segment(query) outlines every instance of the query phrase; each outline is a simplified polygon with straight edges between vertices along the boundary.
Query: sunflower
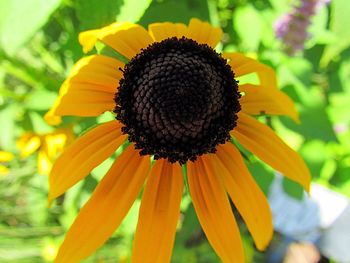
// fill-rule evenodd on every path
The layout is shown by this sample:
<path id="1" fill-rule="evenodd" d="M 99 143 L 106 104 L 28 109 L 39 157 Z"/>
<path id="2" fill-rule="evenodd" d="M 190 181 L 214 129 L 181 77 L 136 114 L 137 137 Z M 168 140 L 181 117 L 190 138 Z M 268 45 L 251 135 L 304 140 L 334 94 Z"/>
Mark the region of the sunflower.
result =
<path id="1" fill-rule="evenodd" d="M 9 170 L 5 165 L 1 164 L 3 162 L 7 162 L 11 161 L 14 157 L 12 153 L 4 151 L 0 151 L 0 171 L 0 175 L 5 175 L 9 173 Z"/>
<path id="2" fill-rule="evenodd" d="M 33 132 L 26 132 L 18 139 L 16 143 L 17 147 L 20 151 L 20 155 L 22 159 L 26 158 L 36 152 L 38 152 L 37 163 L 38 172 L 41 174 L 49 174 L 53 163 L 56 158 L 58 154 L 62 153 L 66 146 L 72 142 L 74 138 L 73 132 L 71 127 L 63 128 L 57 129 L 51 132 L 43 134 L 37 134 Z"/>
<path id="3" fill-rule="evenodd" d="M 222 37 L 222 30 L 197 19 L 191 19 L 189 25 L 170 23 L 151 23 L 147 30 L 137 24 L 118 22 L 102 28 L 81 33 L 79 39 L 85 52 L 90 51 L 98 41 L 112 48 L 128 61 L 125 65 L 120 59 L 103 55 L 93 55 L 83 58 L 76 63 L 60 90 L 58 99 L 45 117 L 48 122 L 57 123 L 64 115 L 87 116 L 97 116 L 106 111 L 114 111 L 115 119 L 97 126 L 76 140 L 55 162 L 49 178 L 49 201 L 53 200 L 86 176 L 99 164 L 114 153 L 118 147 L 128 141 L 129 145 L 115 161 L 80 212 L 68 232 L 56 258 L 56 262 L 78 262 L 91 254 L 109 238 L 121 222 L 146 182 L 143 192 L 132 252 L 132 262 L 166 262 L 170 261 L 180 209 L 185 174 L 193 204 L 201 225 L 210 244 L 223 262 L 244 262 L 244 255 L 239 231 L 230 206 L 230 197 L 245 221 L 258 249 L 263 250 L 268 244 L 273 234 L 272 217 L 267 200 L 250 174 L 239 151 L 234 145 L 238 142 L 249 151 L 281 173 L 309 189 L 310 175 L 302 159 L 267 126 L 251 116 L 260 114 L 287 115 L 298 122 L 298 116 L 292 100 L 277 88 L 276 76 L 271 68 L 239 53 L 218 54 L 214 49 Z M 238 84 L 240 77 L 251 73 L 257 75 L 259 84 Z"/>

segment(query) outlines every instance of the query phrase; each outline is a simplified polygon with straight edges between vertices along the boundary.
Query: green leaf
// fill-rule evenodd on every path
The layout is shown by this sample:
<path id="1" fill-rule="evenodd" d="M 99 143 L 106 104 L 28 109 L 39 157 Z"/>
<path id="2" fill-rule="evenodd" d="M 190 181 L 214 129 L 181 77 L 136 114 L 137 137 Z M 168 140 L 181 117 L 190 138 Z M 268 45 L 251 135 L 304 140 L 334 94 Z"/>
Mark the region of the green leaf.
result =
<path id="1" fill-rule="evenodd" d="M 88 0 L 90 1 L 83 0 L 79 0 L 75 2 L 75 6 L 77 11 L 77 15 L 80 22 L 80 29 L 83 30 L 99 28 L 107 25 L 111 23 L 116 21 L 116 17 L 119 12 L 123 2 L 122 0 Z"/>
<path id="2" fill-rule="evenodd" d="M 0 110 L 0 129 L 1 133 L 0 140 L 0 148 L 3 149 L 10 149 L 14 147 L 15 133 L 16 124 L 15 126 L 16 118 L 16 116 L 18 112 L 18 107 L 17 103 L 12 105 L 8 105 L 5 109 Z"/>
<path id="3" fill-rule="evenodd" d="M 59 6 L 61 1 L 57 0 L 2 0 L 0 3 L 0 48 L 10 55 L 14 55 L 16 51 L 28 41 L 34 34 L 37 31 L 47 22 L 51 15 Z"/>
<path id="4" fill-rule="evenodd" d="M 256 51 L 259 46 L 262 34 L 262 26 L 263 22 L 260 14 L 254 7 L 250 5 L 246 5 L 238 8 L 235 12 L 233 18 L 233 26 L 238 34 L 241 40 L 241 44 L 242 48 L 246 51 Z"/>
<path id="5" fill-rule="evenodd" d="M 350 156 L 347 156 L 339 161 L 335 172 L 329 182 L 331 184 L 340 187 L 343 185 L 348 183 L 349 182 L 350 166 Z"/>
<path id="6" fill-rule="evenodd" d="M 42 134 L 50 132 L 53 130 L 52 126 L 49 126 L 44 120 L 42 115 L 36 112 L 32 111 L 28 113 L 33 127 L 33 130 L 35 133 Z"/>
<path id="7" fill-rule="evenodd" d="M 24 107 L 28 109 L 35 110 L 46 110 L 50 109 L 54 102 L 57 96 L 57 92 L 50 91 L 46 90 L 42 89 L 44 90 L 36 90 L 30 93 L 26 98 L 24 102 Z"/>
<path id="8" fill-rule="evenodd" d="M 350 21 L 349 17 L 350 9 L 349 0 L 334 0 L 331 4 L 331 12 L 330 29 L 332 33 L 333 33 L 335 37 L 335 41 L 331 44 L 327 46 L 321 60 L 321 65 L 325 67 L 334 57 L 338 55 L 350 45 L 350 36 L 349 31 L 350 25 Z"/>
<path id="9" fill-rule="evenodd" d="M 172 262 L 176 263 L 185 262 L 189 262 L 193 263 L 198 262 L 219 262 L 217 257 L 208 243 L 206 239 L 203 231 L 200 226 L 195 210 L 191 203 L 183 214 L 184 219 L 180 230 L 176 236 L 173 255 Z"/>
<path id="10" fill-rule="evenodd" d="M 195 17 L 205 21 L 210 21 L 209 9 L 207 1 L 199 0 L 193 0 L 189 1 L 185 0 L 168 0 L 166 1 L 153 1 L 152 3 L 140 20 L 140 24 L 146 26 L 151 23 L 158 22 L 177 22 L 188 23 L 191 18 Z"/>
<path id="11" fill-rule="evenodd" d="M 266 166 L 266 165 L 256 161 L 252 161 L 252 162 L 247 163 L 247 166 L 252 175 L 259 186 L 266 196 L 268 195 L 270 188 L 275 176 L 274 171 Z"/>
<path id="12" fill-rule="evenodd" d="M 77 14 L 81 24 L 81 30 L 93 29 L 102 27 L 116 21 L 124 22 L 126 21 L 135 23 L 138 22 L 152 2 L 152 0 L 92 0 L 88 1 L 84 0 L 80 0 L 76 2 Z"/>
<path id="13" fill-rule="evenodd" d="M 138 22 L 152 2 L 152 0 L 124 0 L 124 4 L 122 6 L 120 10 L 120 12 L 117 16 L 117 21 L 126 21 L 135 23 Z"/>
<path id="14" fill-rule="evenodd" d="M 196 213 L 192 204 L 190 204 L 184 213 L 184 220 L 180 231 L 179 232 L 177 236 L 177 242 L 181 243 L 181 245 L 185 245 L 186 242 L 190 239 L 194 232 L 199 231 L 200 231 L 200 228 L 198 219 Z"/>
<path id="15" fill-rule="evenodd" d="M 327 145 L 324 141 L 320 140 L 309 140 L 311 141 L 306 141 L 302 146 L 300 150 L 301 155 L 305 161 L 312 175 L 312 177 L 316 179 L 320 177 L 322 169 L 326 161 L 332 159 L 332 157 L 329 153 L 327 149 Z"/>
<path id="16" fill-rule="evenodd" d="M 289 196 L 298 200 L 302 200 L 304 191 L 301 185 L 285 177 L 283 177 L 282 184 L 284 190 Z"/>
<path id="17" fill-rule="evenodd" d="M 288 87 L 292 87 L 293 93 L 287 95 L 298 95 L 296 96 L 292 96 L 292 100 L 301 102 L 304 104 L 310 104 L 310 103 L 314 104 L 314 97 L 309 95 L 309 88 L 311 85 L 311 76 L 313 72 L 312 64 L 308 61 L 302 58 L 298 57 L 292 58 L 285 58 L 280 64 L 277 71 L 277 75 L 279 76 L 279 81 L 280 85 L 284 90 L 287 94 L 289 90 L 284 88 Z"/>
<path id="18" fill-rule="evenodd" d="M 334 39 L 334 35 L 330 32 L 327 29 L 327 24 L 329 19 L 329 15 L 328 11 L 326 7 L 322 7 L 317 10 L 317 15 L 313 16 L 311 22 L 311 24 L 308 30 L 308 31 L 311 35 L 311 38 L 307 40 L 306 45 L 307 49 L 311 47 L 317 43 L 322 44 L 326 44 L 330 43 L 335 40 Z"/>
<path id="19" fill-rule="evenodd" d="M 333 125 L 329 118 L 328 114 L 325 108 L 325 104 L 322 103 L 318 105 L 312 106 L 307 106 L 303 108 L 300 114 L 300 119 L 301 123 L 297 124 L 289 119 L 281 118 L 283 124 L 290 129 L 296 132 L 301 134 L 307 140 L 319 139 L 328 142 L 332 141 L 337 142 L 337 138 L 333 129 Z"/>

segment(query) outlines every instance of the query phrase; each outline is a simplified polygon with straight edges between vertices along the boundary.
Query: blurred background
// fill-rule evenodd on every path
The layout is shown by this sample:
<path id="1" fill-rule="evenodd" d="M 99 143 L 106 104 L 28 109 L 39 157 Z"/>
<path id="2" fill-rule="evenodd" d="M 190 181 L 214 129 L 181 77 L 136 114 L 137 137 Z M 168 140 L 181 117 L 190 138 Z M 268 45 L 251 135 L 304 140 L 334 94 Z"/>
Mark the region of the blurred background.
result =
<path id="1" fill-rule="evenodd" d="M 263 253 L 256 250 L 248 232 L 237 213 L 248 262 L 350 262 L 350 211 L 349 207 L 350 187 L 350 22 L 350 1 L 344 0 L 124 0 L 0 0 L 0 262 L 52 262 L 63 237 L 76 215 L 112 162 L 114 157 L 107 160 L 98 167 L 82 182 L 76 185 L 49 208 L 47 203 L 48 185 L 48 175 L 53 161 L 71 141 L 89 127 L 113 117 L 107 113 L 97 118 L 79 118 L 67 117 L 59 127 L 50 127 L 42 118 L 55 99 L 59 88 L 74 63 L 84 55 L 78 41 L 79 32 L 104 26 L 115 21 L 137 22 L 146 27 L 149 23 L 163 21 L 188 23 L 193 16 L 223 28 L 224 36 L 218 50 L 242 52 L 271 66 L 277 71 L 280 88 L 291 96 L 297 105 L 301 121 L 300 126 L 283 117 L 262 117 L 286 142 L 300 153 L 310 168 L 313 178 L 312 195 L 306 195 L 300 186 L 282 177 L 248 153 L 246 157 L 248 167 L 264 192 L 269 198 L 273 212 L 276 233 L 268 250 Z M 188 194 L 185 192 L 181 206 L 181 215 L 172 259 L 174 263 L 190 262 L 219 262 L 201 230 Z M 84 262 L 129 262 L 133 236 L 137 220 L 139 201 L 136 201 L 122 225 L 104 246 Z"/>

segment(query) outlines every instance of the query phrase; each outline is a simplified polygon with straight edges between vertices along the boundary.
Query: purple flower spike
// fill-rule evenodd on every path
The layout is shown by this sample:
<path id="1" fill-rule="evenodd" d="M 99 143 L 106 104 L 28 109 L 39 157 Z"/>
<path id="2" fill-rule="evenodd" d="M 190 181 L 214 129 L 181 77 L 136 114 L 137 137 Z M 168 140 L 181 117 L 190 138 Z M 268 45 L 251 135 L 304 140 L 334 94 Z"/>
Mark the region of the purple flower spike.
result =
<path id="1" fill-rule="evenodd" d="M 331 0 L 302 0 L 298 6 L 294 6 L 291 12 L 284 15 L 275 22 L 274 28 L 276 36 L 283 42 L 285 51 L 287 54 L 292 55 L 304 49 L 304 44 L 307 39 L 311 37 L 307 30 L 311 22 L 311 17 L 316 13 L 317 9 L 329 3 Z"/>

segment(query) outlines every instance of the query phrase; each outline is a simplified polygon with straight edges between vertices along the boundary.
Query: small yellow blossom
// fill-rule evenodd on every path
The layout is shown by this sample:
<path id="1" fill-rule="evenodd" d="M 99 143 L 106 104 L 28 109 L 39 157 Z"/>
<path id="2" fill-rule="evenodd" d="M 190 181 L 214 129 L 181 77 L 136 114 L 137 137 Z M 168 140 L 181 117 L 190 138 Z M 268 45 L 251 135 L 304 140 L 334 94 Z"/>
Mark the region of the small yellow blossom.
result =
<path id="1" fill-rule="evenodd" d="M 58 154 L 62 153 L 65 148 L 74 138 L 73 132 L 71 127 L 66 128 L 61 128 L 49 133 L 43 134 L 38 134 L 31 132 L 25 133 L 21 136 L 17 142 L 17 148 L 20 149 L 20 154 L 21 158 L 26 158 L 36 152 L 38 152 L 37 163 L 38 172 L 41 174 L 49 174 L 53 163 Z"/>
<path id="2" fill-rule="evenodd" d="M 3 151 L 0 151 L 0 171 L 0 175 L 5 175 L 9 173 L 9 169 L 5 166 L 1 164 L 1 163 L 6 162 L 7 162 L 11 161 L 14 157 L 12 153 Z"/>

